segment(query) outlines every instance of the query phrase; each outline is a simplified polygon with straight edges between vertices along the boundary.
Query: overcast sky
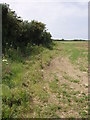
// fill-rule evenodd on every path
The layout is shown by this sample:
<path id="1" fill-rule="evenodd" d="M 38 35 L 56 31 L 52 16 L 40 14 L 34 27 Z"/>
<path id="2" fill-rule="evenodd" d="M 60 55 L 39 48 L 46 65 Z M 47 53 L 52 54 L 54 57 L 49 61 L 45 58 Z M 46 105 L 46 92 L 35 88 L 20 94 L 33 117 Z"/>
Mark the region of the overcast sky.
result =
<path id="1" fill-rule="evenodd" d="M 30 21 L 34 19 L 39 21 L 45 23 L 48 30 L 51 33 L 52 37 L 52 38 L 59 39 L 63 38 L 66 39 L 84 39 L 88 39 L 88 0 L 13 0 L 7 0 L 7 2 L 10 6 L 10 8 L 16 11 L 17 15 L 21 17 L 22 19 Z M 0 3 L 5 3 L 5 0 L 0 0 L 2 2 Z"/>

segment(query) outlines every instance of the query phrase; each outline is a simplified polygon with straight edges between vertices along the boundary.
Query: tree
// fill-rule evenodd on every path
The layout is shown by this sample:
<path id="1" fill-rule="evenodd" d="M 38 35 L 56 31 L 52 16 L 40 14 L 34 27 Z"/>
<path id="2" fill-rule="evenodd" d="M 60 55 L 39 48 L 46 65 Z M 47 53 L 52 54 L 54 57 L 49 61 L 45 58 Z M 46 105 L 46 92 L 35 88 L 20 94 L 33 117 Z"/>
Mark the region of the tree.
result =
<path id="1" fill-rule="evenodd" d="M 34 20 L 30 22 L 30 34 L 32 41 L 32 43 L 35 43 L 37 45 L 41 44 L 41 36 L 42 34 L 45 30 L 45 24 Z"/>
<path id="2" fill-rule="evenodd" d="M 19 20 L 15 12 L 16 11 L 12 11 L 9 9 L 9 5 L 5 4 L 2 4 L 2 40 L 3 38 L 2 43 L 3 47 L 3 51 L 5 51 L 6 46 L 8 49 L 10 46 L 14 46 L 12 47 L 17 48 L 17 41 L 19 37 L 21 30 L 20 23 L 23 22 Z"/>
<path id="3" fill-rule="evenodd" d="M 51 36 L 50 32 L 43 31 L 45 32 L 42 33 L 41 40 L 42 44 L 47 46 L 48 45 L 52 42 Z"/>
<path id="4" fill-rule="evenodd" d="M 15 49 L 19 48 L 18 47 L 23 51 L 24 51 L 24 48 L 29 44 L 27 43 L 34 44 L 35 44 L 39 46 L 40 44 L 45 45 L 47 45 L 51 43 L 52 42 L 51 38 L 51 34 L 50 33 L 46 31 L 46 25 L 44 23 L 33 20 L 30 22 L 21 20 L 21 18 L 17 16 L 17 15 L 14 10 L 13 12 L 11 9 L 10 9 L 8 4 L 2 4 L 2 36 L 3 40 L 2 41 L 3 49 L 3 53 L 5 53 L 5 49 L 7 48 L 8 49 L 11 47 Z"/>

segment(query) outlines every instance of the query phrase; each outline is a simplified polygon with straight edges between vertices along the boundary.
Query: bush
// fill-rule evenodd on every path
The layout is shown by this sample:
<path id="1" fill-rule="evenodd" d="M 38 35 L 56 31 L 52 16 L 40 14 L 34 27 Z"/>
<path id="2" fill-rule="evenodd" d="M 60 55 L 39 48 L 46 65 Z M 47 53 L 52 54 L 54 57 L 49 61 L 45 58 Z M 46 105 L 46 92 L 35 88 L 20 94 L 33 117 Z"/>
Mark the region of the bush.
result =
<path id="1" fill-rule="evenodd" d="M 2 4 L 2 31 L 3 29 L 2 34 L 3 41 L 2 39 L 3 53 L 5 54 L 9 48 L 9 55 L 14 57 L 14 55 L 13 56 L 11 49 L 12 51 L 11 46 L 12 48 L 17 50 L 18 48 L 21 49 L 22 53 L 24 53 L 27 46 L 29 44 L 33 45 L 34 44 L 39 46 L 41 44 L 45 46 L 47 46 L 52 43 L 51 36 L 51 35 L 48 31 L 47 33 L 46 27 L 44 23 L 33 20 L 30 22 L 21 20 L 21 18 L 17 16 L 17 14 L 8 7 L 10 6 L 6 4 Z M 14 54 L 16 55 L 17 56 L 15 52 Z"/>

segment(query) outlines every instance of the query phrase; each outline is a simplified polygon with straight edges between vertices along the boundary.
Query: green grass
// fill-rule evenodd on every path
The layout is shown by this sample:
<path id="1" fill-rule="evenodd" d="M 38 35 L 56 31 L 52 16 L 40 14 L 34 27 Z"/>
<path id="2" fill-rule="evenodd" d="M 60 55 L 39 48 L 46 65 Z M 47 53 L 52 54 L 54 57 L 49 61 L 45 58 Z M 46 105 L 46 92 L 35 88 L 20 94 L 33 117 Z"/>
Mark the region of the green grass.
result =
<path id="1" fill-rule="evenodd" d="M 74 79 L 72 76 L 65 73 L 62 74 L 63 79 L 58 78 L 57 73 L 51 73 L 50 76 L 51 78 L 53 75 L 53 79 L 49 80 L 48 75 L 46 80 L 44 77 L 44 70 L 50 67 L 51 63 L 51 61 L 55 58 L 59 56 L 62 57 L 68 57 L 71 63 L 81 70 L 87 72 L 88 67 L 87 60 L 87 49 L 84 47 L 80 47 L 85 43 L 83 42 L 69 42 L 71 41 L 65 42 L 59 42 L 55 41 L 52 49 L 48 49 L 41 46 L 32 46 L 32 48 L 27 47 L 27 50 L 26 57 L 23 57 L 20 52 L 21 51 L 10 50 L 8 51 L 9 56 L 5 56 L 5 59 L 7 59 L 7 62 L 2 62 L 3 69 L 2 70 L 2 110 L 3 118 L 11 118 L 9 117 L 18 118 L 23 117 L 23 118 L 27 117 L 33 118 L 31 117 L 38 118 L 51 118 L 49 117 L 56 118 L 60 118 L 62 112 L 66 113 L 72 109 L 79 113 L 79 117 L 83 118 L 87 117 L 86 106 L 87 108 L 87 102 L 88 96 L 84 94 L 86 93 L 81 94 L 78 90 L 71 89 L 68 83 L 69 80 L 70 84 L 75 83 L 75 85 L 80 83 L 80 76 L 79 79 Z M 54 94 L 58 102 L 58 104 L 54 103 L 49 103 L 49 99 L 52 94 Z M 49 90 L 48 90 L 45 85 L 48 84 Z M 65 113 L 65 117 L 71 117 L 66 114 Z M 62 82 L 64 80 L 68 81 L 66 83 Z M 81 95 L 82 96 L 78 97 L 77 97 L 80 93 Z"/>
<path id="2" fill-rule="evenodd" d="M 58 83 L 57 79 L 55 79 L 49 83 L 49 87 L 50 87 L 52 92 L 57 92 L 58 84 Z"/>
<path id="3" fill-rule="evenodd" d="M 56 110 L 57 112 L 59 110 L 60 112 L 61 106 L 57 106 L 56 104 L 48 104 L 44 109 L 44 110 L 39 112 L 39 116 L 36 117 L 46 118 L 50 117 L 48 118 L 58 118 L 60 117 L 56 114 Z"/>
<path id="4" fill-rule="evenodd" d="M 48 101 L 48 98 L 49 96 L 47 92 L 43 87 L 44 86 L 38 83 L 36 85 L 35 83 L 32 87 L 32 91 L 33 91 L 35 96 L 37 96 L 40 100 L 44 102 Z"/>
<path id="5" fill-rule="evenodd" d="M 75 79 L 70 76 L 69 75 L 65 73 L 63 76 L 64 78 L 65 79 L 71 82 L 75 83 L 79 83 L 81 81 L 76 79 Z"/>

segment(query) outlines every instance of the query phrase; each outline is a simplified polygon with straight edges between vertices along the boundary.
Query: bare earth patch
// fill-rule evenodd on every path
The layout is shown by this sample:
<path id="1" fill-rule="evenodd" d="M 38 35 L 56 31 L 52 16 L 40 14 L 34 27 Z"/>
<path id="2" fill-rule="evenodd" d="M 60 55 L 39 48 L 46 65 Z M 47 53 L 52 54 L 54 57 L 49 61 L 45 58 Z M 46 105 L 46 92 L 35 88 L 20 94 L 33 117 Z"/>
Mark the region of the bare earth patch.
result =
<path id="1" fill-rule="evenodd" d="M 69 59 L 65 57 L 66 58 L 62 57 L 58 57 L 56 58 L 51 61 L 49 66 L 47 66 L 43 69 L 44 73 L 43 72 L 44 77 L 44 81 L 46 81 L 46 86 L 47 90 L 50 95 L 50 99 L 49 97 L 48 102 L 50 105 L 51 103 L 54 104 L 61 105 L 63 109 L 59 111 L 56 112 L 59 117 L 63 117 L 64 118 L 68 116 L 69 118 L 70 116 L 79 117 L 77 118 L 82 117 L 79 114 L 81 108 L 79 107 L 78 109 L 78 104 L 81 104 L 81 106 L 84 106 L 81 100 L 81 103 L 78 103 L 78 99 L 83 99 L 82 96 L 83 98 L 82 94 L 88 95 L 88 76 L 87 72 L 80 71 L 77 67 L 72 64 Z M 67 93 L 68 95 L 67 97 L 65 96 L 61 93 L 60 97 L 59 98 L 58 100 L 57 95 L 59 93 L 55 92 L 52 92 L 51 89 L 48 84 L 49 83 L 53 81 L 54 81 L 55 77 L 56 76 L 58 80 L 58 85 L 59 85 L 57 89 L 58 89 L 64 84 L 68 85 L 67 86 L 67 88 L 64 87 L 64 89 Z M 69 95 L 71 95 L 70 100 L 71 101 L 70 104 L 67 100 Z M 66 104 L 68 111 L 66 110 L 64 113 L 65 105 Z M 73 92 L 77 92 L 77 94 L 75 95 L 73 95 Z M 76 97 L 74 101 L 74 96 Z M 63 103 L 64 101 L 65 99 L 65 103 Z M 87 109 L 87 104 L 86 107 Z"/>

